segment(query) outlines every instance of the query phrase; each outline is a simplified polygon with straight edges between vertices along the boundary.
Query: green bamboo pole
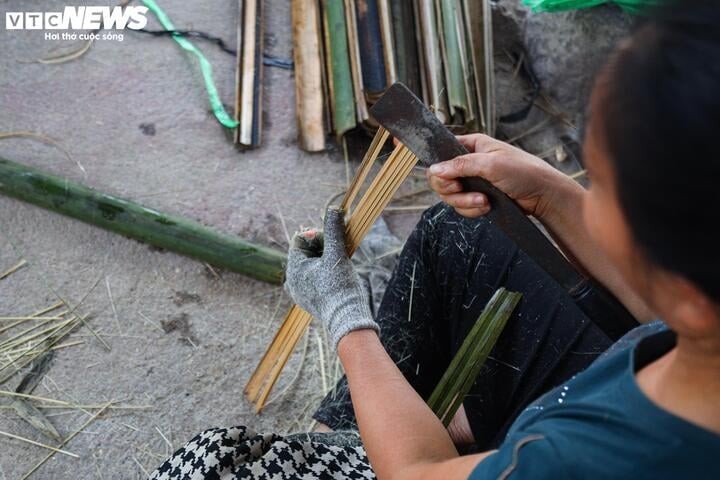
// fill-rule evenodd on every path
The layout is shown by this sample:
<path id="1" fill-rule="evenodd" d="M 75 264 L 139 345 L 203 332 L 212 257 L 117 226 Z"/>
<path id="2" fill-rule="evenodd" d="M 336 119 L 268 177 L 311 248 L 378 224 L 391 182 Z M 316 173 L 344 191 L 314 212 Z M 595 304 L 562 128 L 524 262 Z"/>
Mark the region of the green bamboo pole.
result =
<path id="1" fill-rule="evenodd" d="M 282 282 L 286 257 L 283 253 L 270 248 L 250 243 L 238 237 L 222 233 L 185 218 L 165 214 L 127 200 L 108 195 L 59 177 L 4 159 L 0 157 L 0 193 L 10 196 L 128 237 L 196 259 L 218 267 L 249 276 L 262 281 L 278 284 Z"/>

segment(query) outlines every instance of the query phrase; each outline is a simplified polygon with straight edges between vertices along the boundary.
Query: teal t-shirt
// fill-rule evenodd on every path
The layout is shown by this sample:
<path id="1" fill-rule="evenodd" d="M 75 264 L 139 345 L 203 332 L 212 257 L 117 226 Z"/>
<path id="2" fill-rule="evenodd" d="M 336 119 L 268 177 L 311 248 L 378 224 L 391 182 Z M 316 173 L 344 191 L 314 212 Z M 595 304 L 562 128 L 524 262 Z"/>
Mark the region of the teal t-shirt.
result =
<path id="1" fill-rule="evenodd" d="M 563 385 L 549 392 L 528 407 L 515 421 L 498 451 L 479 463 L 470 476 L 470 480 L 509 479 L 553 480 L 568 479 L 631 479 L 635 480 L 694 479 L 720 480 L 720 436 L 661 409 L 651 402 L 638 387 L 634 373 L 675 347 L 676 335 L 661 322 L 654 322 L 631 331 L 586 370 Z"/>

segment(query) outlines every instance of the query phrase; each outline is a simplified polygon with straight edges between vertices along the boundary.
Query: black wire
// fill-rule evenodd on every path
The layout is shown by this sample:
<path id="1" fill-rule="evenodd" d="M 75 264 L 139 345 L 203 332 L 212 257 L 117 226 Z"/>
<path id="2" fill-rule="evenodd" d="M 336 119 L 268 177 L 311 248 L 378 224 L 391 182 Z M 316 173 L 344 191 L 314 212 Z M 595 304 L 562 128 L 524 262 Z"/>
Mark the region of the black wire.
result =
<path id="1" fill-rule="evenodd" d="M 192 30 L 156 30 L 140 29 L 135 31 L 157 36 L 179 36 L 196 38 L 208 41 L 214 43 L 223 51 L 236 57 L 237 51 L 229 47 L 223 39 L 204 32 Z M 295 67 L 292 60 L 275 57 L 269 55 L 263 54 L 263 64 L 267 66 L 291 70 Z"/>

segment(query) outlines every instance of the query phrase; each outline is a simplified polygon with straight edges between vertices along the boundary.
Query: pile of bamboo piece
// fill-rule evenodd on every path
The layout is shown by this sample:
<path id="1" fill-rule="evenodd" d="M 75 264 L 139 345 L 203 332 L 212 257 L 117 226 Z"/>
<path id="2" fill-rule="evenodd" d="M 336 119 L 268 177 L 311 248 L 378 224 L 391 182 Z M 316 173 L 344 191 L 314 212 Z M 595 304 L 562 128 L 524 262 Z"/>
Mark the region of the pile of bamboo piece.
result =
<path id="1" fill-rule="evenodd" d="M 339 141 L 348 132 L 361 125 L 373 130 L 377 127 L 368 113 L 369 108 L 389 86 L 400 80 L 430 106 L 445 124 L 452 125 L 461 133 L 479 131 L 492 134 L 494 130 L 494 111 L 491 14 L 488 0 L 292 0 L 293 41 L 296 81 L 296 104 L 300 147 L 308 151 L 323 151 L 327 133 L 332 132 Z"/>
<path id="2" fill-rule="evenodd" d="M 355 206 L 354 201 L 368 176 L 372 166 L 389 137 L 389 133 L 380 126 L 340 206 L 346 213 L 346 239 L 349 256 L 353 254 L 374 223 L 388 204 L 403 181 L 410 173 L 417 162 L 417 157 L 401 144 L 397 145 Z M 295 304 L 287 313 L 281 326 L 254 372 L 245 388 L 245 393 L 249 400 L 255 404 L 256 411 L 260 412 L 266 403 L 273 388 L 287 361 L 310 324 L 312 316 Z"/>

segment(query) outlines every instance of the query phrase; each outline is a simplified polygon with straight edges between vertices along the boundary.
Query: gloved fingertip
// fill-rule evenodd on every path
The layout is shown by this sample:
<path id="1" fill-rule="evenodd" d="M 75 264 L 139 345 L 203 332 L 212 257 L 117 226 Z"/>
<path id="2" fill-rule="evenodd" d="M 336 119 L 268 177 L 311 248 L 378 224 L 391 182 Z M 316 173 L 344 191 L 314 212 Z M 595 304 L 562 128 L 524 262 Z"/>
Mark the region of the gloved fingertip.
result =
<path id="1" fill-rule="evenodd" d="M 326 213 L 325 221 L 324 234 L 326 238 L 326 244 L 335 244 L 337 243 L 344 244 L 344 234 L 345 228 L 344 215 L 344 211 L 336 207 L 329 207 Z"/>

